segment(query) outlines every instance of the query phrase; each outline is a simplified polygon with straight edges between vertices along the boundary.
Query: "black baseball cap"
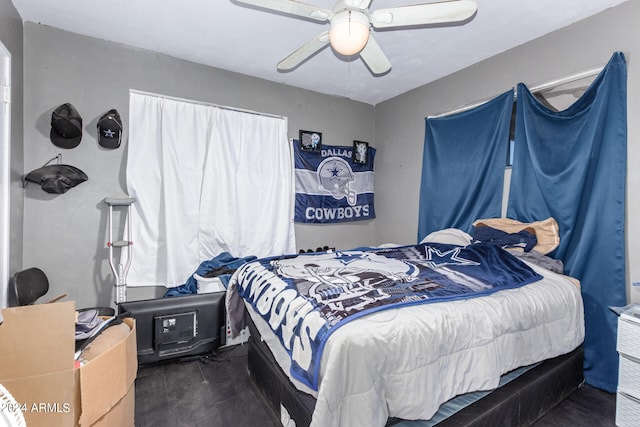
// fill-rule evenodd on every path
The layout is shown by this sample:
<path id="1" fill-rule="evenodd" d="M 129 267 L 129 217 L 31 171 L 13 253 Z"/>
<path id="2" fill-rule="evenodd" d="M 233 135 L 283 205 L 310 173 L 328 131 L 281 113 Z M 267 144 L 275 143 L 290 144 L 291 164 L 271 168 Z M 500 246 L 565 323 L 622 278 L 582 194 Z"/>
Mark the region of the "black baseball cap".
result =
<path id="1" fill-rule="evenodd" d="M 122 124 L 120 116 L 116 109 L 111 109 L 100 118 L 97 123 L 98 141 L 102 147 L 115 149 L 120 146 L 122 134 Z"/>
<path id="2" fill-rule="evenodd" d="M 82 136 L 82 118 L 74 107 L 69 103 L 65 103 L 55 109 L 52 114 L 51 123 L 50 140 L 57 146 L 63 148 L 74 148 L 80 143 Z"/>

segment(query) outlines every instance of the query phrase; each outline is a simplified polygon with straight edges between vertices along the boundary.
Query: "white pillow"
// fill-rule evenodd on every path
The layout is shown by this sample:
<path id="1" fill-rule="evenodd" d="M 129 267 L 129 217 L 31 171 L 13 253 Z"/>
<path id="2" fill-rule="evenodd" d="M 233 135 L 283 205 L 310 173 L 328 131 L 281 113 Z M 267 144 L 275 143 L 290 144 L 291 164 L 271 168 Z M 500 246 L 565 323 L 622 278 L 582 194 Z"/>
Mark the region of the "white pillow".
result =
<path id="1" fill-rule="evenodd" d="M 463 231 L 458 229 L 452 228 L 440 230 L 431 233 L 422 239 L 420 243 L 431 242 L 457 245 L 461 246 L 465 246 L 471 243 L 472 239 L 470 235 Z"/>
<path id="2" fill-rule="evenodd" d="M 403 246 L 403 245 L 398 244 L 394 243 L 385 243 L 378 246 L 376 247 L 379 248 L 391 248 Z"/>

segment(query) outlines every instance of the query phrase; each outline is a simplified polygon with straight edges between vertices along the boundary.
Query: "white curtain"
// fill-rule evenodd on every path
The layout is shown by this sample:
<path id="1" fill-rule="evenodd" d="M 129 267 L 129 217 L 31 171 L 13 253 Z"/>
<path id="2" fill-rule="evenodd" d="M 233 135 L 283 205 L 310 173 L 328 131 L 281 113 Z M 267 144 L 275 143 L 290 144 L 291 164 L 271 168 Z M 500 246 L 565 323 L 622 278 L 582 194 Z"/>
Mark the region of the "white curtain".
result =
<path id="1" fill-rule="evenodd" d="M 175 286 L 183 284 L 202 262 L 226 252 L 235 257 L 255 256 L 261 257 L 295 252 L 293 217 L 294 205 L 292 156 L 287 136 L 287 119 L 280 117 L 273 117 L 154 95 L 131 92 L 127 168 L 127 189 L 130 197 L 137 199 L 132 212 L 133 261 L 127 279 L 129 286 Z"/>

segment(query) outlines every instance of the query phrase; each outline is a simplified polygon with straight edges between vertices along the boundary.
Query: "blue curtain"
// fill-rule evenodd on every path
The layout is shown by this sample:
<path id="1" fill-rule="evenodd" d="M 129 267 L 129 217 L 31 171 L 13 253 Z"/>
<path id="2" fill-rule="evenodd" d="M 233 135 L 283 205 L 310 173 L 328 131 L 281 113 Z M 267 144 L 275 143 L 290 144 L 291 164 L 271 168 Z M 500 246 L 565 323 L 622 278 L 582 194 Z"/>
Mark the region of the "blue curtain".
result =
<path id="1" fill-rule="evenodd" d="M 504 172 L 509 136 L 509 130 L 514 96 L 511 90 L 478 107 L 468 111 L 440 118 L 427 118 L 426 125 L 419 207 L 418 232 L 418 241 L 433 231 L 453 227 L 468 231 L 472 229 L 472 222 L 479 218 L 500 217 L 501 213 Z"/>
<path id="2" fill-rule="evenodd" d="M 507 216 L 525 222 L 553 217 L 558 221 L 560 230 L 560 246 L 550 255 L 564 261 L 565 273 L 580 279 L 585 311 L 585 356 L 584 371 L 586 383 L 611 392 L 616 392 L 618 363 L 616 348 L 617 317 L 607 306 L 621 306 L 626 304 L 625 275 L 625 198 L 627 133 L 626 120 L 626 63 L 622 53 L 616 53 L 580 99 L 567 109 L 559 112 L 551 111 L 539 102 L 523 84 L 518 85 L 514 158 Z"/>

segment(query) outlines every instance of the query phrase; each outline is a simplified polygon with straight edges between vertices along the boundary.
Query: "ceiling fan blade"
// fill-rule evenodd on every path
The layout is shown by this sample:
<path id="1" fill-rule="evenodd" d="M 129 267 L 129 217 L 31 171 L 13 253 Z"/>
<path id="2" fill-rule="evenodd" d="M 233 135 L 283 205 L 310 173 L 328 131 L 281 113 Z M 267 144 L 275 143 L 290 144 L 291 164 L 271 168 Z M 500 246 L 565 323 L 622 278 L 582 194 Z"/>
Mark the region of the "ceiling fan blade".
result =
<path id="1" fill-rule="evenodd" d="M 343 0 L 345 1 L 345 5 L 349 8 L 363 9 L 367 9 L 370 5 L 372 0 Z"/>
<path id="2" fill-rule="evenodd" d="M 417 25 L 459 22 L 471 17 L 477 11 L 477 5 L 476 0 L 451 0 L 434 3 L 421 4 L 376 10 L 371 15 L 371 22 L 374 28 L 382 28 Z"/>
<path id="3" fill-rule="evenodd" d="M 331 10 L 292 0 L 232 0 L 236 3 L 249 5 L 293 15 L 299 16 L 322 22 L 326 21 L 334 14 Z"/>
<path id="4" fill-rule="evenodd" d="M 329 40 L 328 31 L 322 33 L 317 37 L 308 42 L 278 63 L 277 68 L 280 71 L 287 71 L 296 67 L 318 52 L 325 47 L 329 45 Z"/>
<path id="5" fill-rule="evenodd" d="M 378 75 L 388 72 L 391 68 L 391 64 L 386 56 L 380 47 L 370 34 L 367 44 L 360 53 L 361 58 L 373 74 Z"/>

